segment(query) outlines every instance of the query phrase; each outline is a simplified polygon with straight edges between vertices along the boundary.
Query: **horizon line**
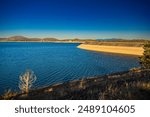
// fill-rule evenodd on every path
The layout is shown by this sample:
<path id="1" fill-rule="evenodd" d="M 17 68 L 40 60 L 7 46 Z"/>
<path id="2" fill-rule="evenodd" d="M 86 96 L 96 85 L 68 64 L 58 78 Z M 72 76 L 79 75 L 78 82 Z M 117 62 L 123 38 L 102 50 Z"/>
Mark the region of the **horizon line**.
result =
<path id="1" fill-rule="evenodd" d="M 36 38 L 34 39 L 38 38 L 39 39 L 52 38 L 60 40 L 67 39 L 65 40 L 73 39 L 86 40 L 112 40 L 110 39 L 114 40 L 112 39 L 116 40 L 114 39 L 118 40 L 116 39 L 121 40 L 150 40 L 150 38 L 145 39 L 147 38 L 113 38 L 115 37 L 109 38 L 76 38 L 78 37 L 72 38 L 64 38 L 50 37 L 51 36 L 47 37 L 49 36 L 41 37 L 35 37 L 31 36 L 17 35 L 13 35 L 11 36 L 7 36 L 1 37 L 0 35 L 0 39 L 5 38 L 19 37 L 26 38 L 30 38 L 32 39 Z"/>

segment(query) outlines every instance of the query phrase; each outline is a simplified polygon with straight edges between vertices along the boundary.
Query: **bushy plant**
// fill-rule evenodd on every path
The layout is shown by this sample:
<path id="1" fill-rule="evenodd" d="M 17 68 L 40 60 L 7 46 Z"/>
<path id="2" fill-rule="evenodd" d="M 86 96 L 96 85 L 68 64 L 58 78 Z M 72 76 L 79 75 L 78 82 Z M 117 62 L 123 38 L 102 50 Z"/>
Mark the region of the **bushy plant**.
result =
<path id="1" fill-rule="evenodd" d="M 140 62 L 142 70 L 143 69 L 148 69 L 149 71 L 150 67 L 150 41 L 149 41 L 144 45 L 143 49 L 144 47 L 144 52 L 142 57 L 140 57 Z"/>

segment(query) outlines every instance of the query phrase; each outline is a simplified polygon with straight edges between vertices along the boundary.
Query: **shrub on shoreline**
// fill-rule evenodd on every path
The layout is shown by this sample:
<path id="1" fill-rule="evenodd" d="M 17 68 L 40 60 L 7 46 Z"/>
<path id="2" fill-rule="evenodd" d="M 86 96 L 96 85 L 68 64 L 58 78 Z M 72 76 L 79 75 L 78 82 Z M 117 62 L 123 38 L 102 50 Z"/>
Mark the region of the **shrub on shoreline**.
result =
<path id="1" fill-rule="evenodd" d="M 140 57 L 140 61 L 141 67 L 142 69 L 146 69 L 150 70 L 150 41 L 149 41 L 144 45 L 143 49 L 144 47 L 144 52 L 142 57 Z"/>

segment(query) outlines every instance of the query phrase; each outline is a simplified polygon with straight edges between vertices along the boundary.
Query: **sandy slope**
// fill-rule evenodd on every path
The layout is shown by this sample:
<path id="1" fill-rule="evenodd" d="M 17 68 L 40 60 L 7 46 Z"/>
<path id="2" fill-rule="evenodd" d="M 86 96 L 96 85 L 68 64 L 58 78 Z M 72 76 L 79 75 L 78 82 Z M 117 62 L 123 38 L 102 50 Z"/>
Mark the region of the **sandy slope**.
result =
<path id="1" fill-rule="evenodd" d="M 115 53 L 124 54 L 135 55 L 139 56 L 143 54 L 143 50 L 144 51 L 142 47 L 131 47 L 117 46 L 111 46 L 97 45 L 82 44 L 78 46 L 78 48 L 88 50 L 97 51 L 104 52 Z"/>

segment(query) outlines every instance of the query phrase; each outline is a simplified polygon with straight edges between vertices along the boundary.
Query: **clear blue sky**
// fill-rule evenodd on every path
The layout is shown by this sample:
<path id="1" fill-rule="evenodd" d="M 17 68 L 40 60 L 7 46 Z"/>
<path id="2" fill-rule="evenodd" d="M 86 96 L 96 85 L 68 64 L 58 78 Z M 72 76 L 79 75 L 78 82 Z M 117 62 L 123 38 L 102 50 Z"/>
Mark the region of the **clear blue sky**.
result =
<path id="1" fill-rule="evenodd" d="M 17 35 L 20 35 L 32 37 L 45 37 L 68 38 L 141 38 L 150 39 L 150 0 L 0 0 L 0 37 L 5 37 Z"/>

